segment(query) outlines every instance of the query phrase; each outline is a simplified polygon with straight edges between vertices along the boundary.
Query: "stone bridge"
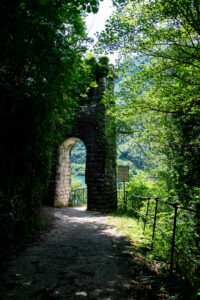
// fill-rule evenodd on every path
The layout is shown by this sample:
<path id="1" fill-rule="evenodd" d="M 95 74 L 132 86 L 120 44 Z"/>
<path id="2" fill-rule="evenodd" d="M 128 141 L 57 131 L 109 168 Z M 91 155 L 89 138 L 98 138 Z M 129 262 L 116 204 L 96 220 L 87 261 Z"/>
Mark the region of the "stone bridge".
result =
<path id="1" fill-rule="evenodd" d="M 102 100 L 105 95 L 110 98 L 110 105 L 113 105 L 112 99 L 113 97 L 115 73 L 113 71 L 113 76 L 107 76 L 109 72 L 109 66 L 105 64 L 103 75 L 99 76 L 96 76 L 97 87 L 91 89 L 89 95 L 82 101 L 76 114 L 71 132 L 59 147 L 55 160 L 51 185 L 53 193 L 54 205 L 69 206 L 71 178 L 70 165 L 71 151 L 76 142 L 80 140 L 84 143 L 86 150 L 86 171 L 85 176 L 87 187 L 87 209 L 92 210 L 107 211 L 117 209 L 116 172 L 116 132 L 114 120 L 110 116 L 106 115 L 106 106 Z"/>

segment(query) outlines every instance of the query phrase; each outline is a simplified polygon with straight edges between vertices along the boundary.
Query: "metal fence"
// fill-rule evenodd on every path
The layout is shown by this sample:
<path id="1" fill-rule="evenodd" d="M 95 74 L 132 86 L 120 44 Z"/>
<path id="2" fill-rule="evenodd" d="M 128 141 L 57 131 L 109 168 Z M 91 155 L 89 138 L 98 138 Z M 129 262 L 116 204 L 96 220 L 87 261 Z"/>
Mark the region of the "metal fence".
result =
<path id="1" fill-rule="evenodd" d="M 87 188 L 77 188 L 79 189 L 75 189 L 71 191 L 70 200 L 70 206 L 78 206 L 87 204 Z"/>
<path id="2" fill-rule="evenodd" d="M 173 203 L 152 197 L 143 197 L 145 196 L 131 194 L 127 192 L 125 196 L 123 195 L 123 191 L 119 191 L 118 194 L 119 204 L 123 207 L 125 211 L 130 210 L 137 219 L 143 221 L 143 233 L 144 235 L 147 228 L 151 231 L 151 250 L 153 250 L 156 237 L 160 244 L 164 238 L 168 245 L 167 250 L 164 246 L 163 251 L 170 252 L 167 254 L 162 254 L 169 260 L 170 266 L 170 272 L 172 272 L 176 263 L 181 262 L 186 265 L 186 260 L 190 262 L 190 266 L 193 265 L 193 269 L 200 268 L 200 259 L 199 244 L 200 236 L 198 236 L 198 232 L 200 224 L 199 218 L 200 216 L 200 211 L 192 208 L 185 207 L 177 203 Z M 176 262 L 173 260 L 176 253 Z"/>

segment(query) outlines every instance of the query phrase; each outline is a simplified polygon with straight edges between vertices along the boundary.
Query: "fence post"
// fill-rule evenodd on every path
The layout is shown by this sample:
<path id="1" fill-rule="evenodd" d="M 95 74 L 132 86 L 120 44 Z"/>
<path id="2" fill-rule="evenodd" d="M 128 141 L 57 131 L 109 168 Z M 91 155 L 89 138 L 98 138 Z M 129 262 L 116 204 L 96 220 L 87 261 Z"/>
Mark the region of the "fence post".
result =
<path id="1" fill-rule="evenodd" d="M 86 189 L 84 187 L 83 189 L 83 202 L 85 205 L 85 193 Z"/>
<path id="2" fill-rule="evenodd" d="M 139 224 L 140 218 L 140 216 L 137 211 L 136 211 L 138 219 L 137 220 L 137 224 Z M 139 196 L 138 198 L 141 203 L 141 197 Z"/>
<path id="3" fill-rule="evenodd" d="M 126 191 L 126 211 L 128 207 L 128 191 Z"/>
<path id="4" fill-rule="evenodd" d="M 144 220 L 143 234 L 144 234 L 147 220 L 148 215 L 149 205 L 150 197 L 148 197 L 148 199 L 146 211 L 146 216 Z"/>
<path id="5" fill-rule="evenodd" d="M 154 199 L 156 200 L 155 210 L 154 219 L 153 229 L 152 238 L 151 250 L 153 250 L 153 244 L 155 232 L 156 224 L 157 212 L 158 202 L 158 198 Z"/>
<path id="6" fill-rule="evenodd" d="M 173 205 L 174 209 L 174 215 L 173 230 L 172 238 L 171 253 L 170 271 L 171 274 L 173 271 L 173 265 L 174 257 L 175 241 L 176 228 L 177 212 L 178 208 L 177 206 L 178 204 L 176 203 Z"/>
<path id="7" fill-rule="evenodd" d="M 125 182 L 123 182 L 124 190 L 124 209 L 126 213 L 127 208 L 126 199 L 126 195 Z"/>

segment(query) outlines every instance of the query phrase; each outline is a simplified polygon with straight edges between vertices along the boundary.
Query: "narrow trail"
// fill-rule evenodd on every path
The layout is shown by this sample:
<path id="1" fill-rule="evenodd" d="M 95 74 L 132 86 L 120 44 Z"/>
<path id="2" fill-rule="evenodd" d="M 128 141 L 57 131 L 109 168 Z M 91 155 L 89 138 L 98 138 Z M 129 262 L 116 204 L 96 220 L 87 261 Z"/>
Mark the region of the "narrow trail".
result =
<path id="1" fill-rule="evenodd" d="M 156 276 L 152 271 L 147 269 L 137 258 L 132 256 L 130 246 L 129 240 L 124 236 L 117 234 L 114 227 L 106 225 L 106 220 L 109 216 L 94 212 L 87 212 L 83 206 L 78 208 L 57 209 L 55 208 L 46 208 L 46 213 L 48 217 L 53 218 L 53 224 L 51 229 L 47 232 L 43 233 L 41 238 L 26 249 L 14 257 L 8 264 L 8 268 L 0 282 L 0 299 L 4 300 L 9 299 L 22 299 L 26 300 L 31 299 L 100 299 L 104 300 L 121 299 L 162 299 L 152 294 L 148 284 L 144 285 L 138 285 L 138 276 Z"/>

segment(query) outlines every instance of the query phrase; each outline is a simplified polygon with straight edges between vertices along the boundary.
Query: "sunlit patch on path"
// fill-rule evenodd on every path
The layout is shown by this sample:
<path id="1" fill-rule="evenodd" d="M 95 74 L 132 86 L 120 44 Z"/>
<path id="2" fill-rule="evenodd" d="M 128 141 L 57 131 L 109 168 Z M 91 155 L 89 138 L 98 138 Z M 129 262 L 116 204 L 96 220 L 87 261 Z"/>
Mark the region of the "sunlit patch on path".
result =
<path id="1" fill-rule="evenodd" d="M 47 208 L 46 212 L 50 218 L 53 218 L 53 225 L 50 231 L 43 234 L 42 238 L 17 256 L 9 263 L 8 269 L 1 280 L 0 289 L 0 299 L 91 299 L 149 299 L 150 295 L 155 296 L 151 286 L 155 281 L 156 275 L 131 254 L 130 242 L 124 235 L 117 234 L 114 226 L 107 225 L 107 218 L 110 216 L 95 212 L 87 212 L 84 207 L 63 209 Z M 160 297 L 155 299 L 164 299 Z"/>

